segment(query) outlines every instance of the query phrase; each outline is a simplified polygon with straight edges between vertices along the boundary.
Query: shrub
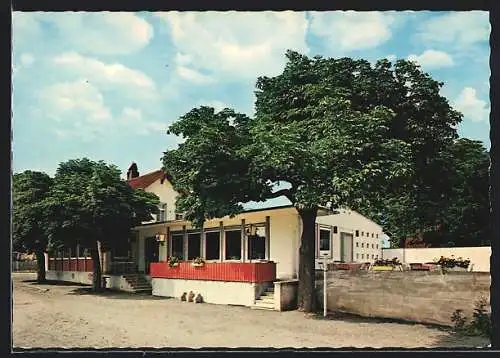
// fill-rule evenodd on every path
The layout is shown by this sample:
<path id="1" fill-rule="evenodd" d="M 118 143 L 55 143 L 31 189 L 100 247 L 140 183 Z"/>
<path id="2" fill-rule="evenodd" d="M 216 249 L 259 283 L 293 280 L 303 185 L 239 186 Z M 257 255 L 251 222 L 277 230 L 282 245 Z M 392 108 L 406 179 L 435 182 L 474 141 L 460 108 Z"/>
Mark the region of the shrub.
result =
<path id="1" fill-rule="evenodd" d="M 175 256 L 172 256 L 168 258 L 168 264 L 170 267 L 174 266 L 174 265 L 179 263 L 179 259 Z"/>
<path id="2" fill-rule="evenodd" d="M 487 298 L 481 297 L 475 304 L 475 308 L 473 314 L 471 322 L 467 324 L 467 318 L 463 314 L 463 310 L 458 309 L 451 315 L 451 320 L 454 324 L 454 330 L 455 332 L 473 336 L 481 336 L 490 337 L 491 333 L 491 314 L 489 313 L 487 308 L 489 304 Z"/>
<path id="3" fill-rule="evenodd" d="M 465 260 L 460 257 L 455 259 L 453 255 L 449 258 L 442 256 L 440 258 L 437 262 L 438 266 L 439 265 L 443 268 L 448 268 L 461 267 L 466 269 L 468 268 L 470 264 L 470 260 L 468 259 Z"/>

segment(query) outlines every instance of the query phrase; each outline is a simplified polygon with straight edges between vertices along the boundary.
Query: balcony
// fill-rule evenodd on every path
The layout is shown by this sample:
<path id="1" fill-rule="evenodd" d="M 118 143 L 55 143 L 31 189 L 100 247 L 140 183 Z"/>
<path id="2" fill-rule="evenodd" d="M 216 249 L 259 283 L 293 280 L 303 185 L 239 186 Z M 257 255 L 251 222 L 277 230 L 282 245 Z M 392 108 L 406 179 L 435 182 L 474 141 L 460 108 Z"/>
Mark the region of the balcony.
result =
<path id="1" fill-rule="evenodd" d="M 273 282 L 276 278 L 276 263 L 272 262 L 258 263 L 232 262 L 208 262 L 200 267 L 193 266 L 191 262 L 180 262 L 176 267 L 170 267 L 167 262 L 160 262 L 156 263 L 151 263 L 151 278 L 177 279 L 194 280 L 215 281 L 256 283 Z"/>

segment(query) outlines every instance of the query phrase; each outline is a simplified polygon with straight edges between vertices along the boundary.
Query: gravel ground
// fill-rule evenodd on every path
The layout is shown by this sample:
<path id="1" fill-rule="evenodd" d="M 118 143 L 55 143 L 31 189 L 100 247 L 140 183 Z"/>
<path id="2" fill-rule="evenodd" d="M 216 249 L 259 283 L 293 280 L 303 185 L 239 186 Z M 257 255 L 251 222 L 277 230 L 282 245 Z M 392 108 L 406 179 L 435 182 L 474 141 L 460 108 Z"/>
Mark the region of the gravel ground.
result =
<path id="1" fill-rule="evenodd" d="M 476 347 L 488 343 L 482 338 L 460 338 L 442 329 L 420 325 L 405 324 L 355 318 L 339 317 L 325 320 L 308 317 L 298 311 L 282 312 L 253 310 L 243 307 L 188 303 L 177 300 L 150 296 L 107 292 L 99 295 L 91 294 L 86 287 L 67 284 L 53 284 L 39 285 L 33 282 L 34 274 L 13 273 L 13 344 L 15 348 L 94 348 L 127 347 L 136 348 L 187 347 L 191 348 L 212 347 L 272 347 L 276 348 L 329 347 L 370 347 L 375 348 L 390 347 L 419 348 L 442 347 Z"/>

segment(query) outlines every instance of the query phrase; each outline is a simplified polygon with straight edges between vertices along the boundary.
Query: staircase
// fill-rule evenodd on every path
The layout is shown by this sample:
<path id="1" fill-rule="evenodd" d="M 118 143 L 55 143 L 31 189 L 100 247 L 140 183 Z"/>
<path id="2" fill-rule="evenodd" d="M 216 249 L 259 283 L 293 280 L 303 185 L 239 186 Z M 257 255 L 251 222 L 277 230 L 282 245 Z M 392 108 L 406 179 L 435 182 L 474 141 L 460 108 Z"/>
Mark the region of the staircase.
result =
<path id="1" fill-rule="evenodd" d="M 135 273 L 131 273 L 129 274 L 123 274 L 122 276 L 128 284 L 129 288 L 127 291 L 135 293 L 140 293 L 138 292 L 147 293 L 151 293 L 152 291 L 152 287 L 149 281 L 145 278 L 143 274 Z"/>
<path id="2" fill-rule="evenodd" d="M 274 291 L 274 287 L 268 287 L 270 288 L 266 288 L 266 290 L 259 298 L 255 300 L 255 304 L 251 307 L 251 309 L 272 310 L 274 310 L 274 302 L 275 296 Z"/>

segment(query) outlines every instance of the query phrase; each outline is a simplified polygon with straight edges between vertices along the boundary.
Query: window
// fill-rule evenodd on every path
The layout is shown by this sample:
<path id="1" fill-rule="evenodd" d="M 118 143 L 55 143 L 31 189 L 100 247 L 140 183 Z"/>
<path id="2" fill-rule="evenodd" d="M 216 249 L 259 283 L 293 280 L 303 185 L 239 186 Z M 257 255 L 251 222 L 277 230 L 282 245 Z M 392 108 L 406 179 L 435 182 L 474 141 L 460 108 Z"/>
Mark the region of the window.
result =
<path id="1" fill-rule="evenodd" d="M 175 220 L 182 220 L 184 219 L 184 215 L 180 213 L 176 213 L 175 216 Z"/>
<path id="2" fill-rule="evenodd" d="M 379 247 L 378 243 L 377 245 L 376 243 L 376 249 L 380 248 Z"/>
<path id="3" fill-rule="evenodd" d="M 190 233 L 187 238 L 188 242 L 188 260 L 192 260 L 196 258 L 201 256 L 201 234 L 199 233 Z"/>
<path id="4" fill-rule="evenodd" d="M 82 245 L 78 245 L 78 257 L 85 257 L 85 249 Z"/>
<path id="5" fill-rule="evenodd" d="M 324 229 L 320 229 L 320 251 L 330 251 L 330 230 Z"/>
<path id="6" fill-rule="evenodd" d="M 359 247 L 359 242 L 356 242 L 356 247 Z"/>
<path id="7" fill-rule="evenodd" d="M 356 230 L 355 235 L 357 237 L 359 237 L 359 230 Z"/>
<path id="8" fill-rule="evenodd" d="M 159 207 L 158 220 L 159 221 L 161 222 L 166 221 L 166 209 L 167 205 L 164 203 L 160 203 Z"/>
<path id="9" fill-rule="evenodd" d="M 372 250 L 374 248 L 374 244 L 372 244 Z"/>
<path id="10" fill-rule="evenodd" d="M 212 231 L 210 232 L 206 232 L 205 235 L 205 255 L 207 260 L 216 260 L 220 259 L 220 232 L 216 231 Z"/>
<path id="11" fill-rule="evenodd" d="M 378 238 L 378 236 L 380 235 L 376 234 L 376 238 Z"/>
<path id="12" fill-rule="evenodd" d="M 363 231 L 361 231 L 361 236 L 365 236 L 365 232 Z"/>
<path id="13" fill-rule="evenodd" d="M 361 254 L 361 258 L 364 259 L 364 254 Z"/>
<path id="14" fill-rule="evenodd" d="M 378 255 L 377 256 L 376 254 L 375 259 L 378 259 Z"/>
<path id="15" fill-rule="evenodd" d="M 182 234 L 172 234 L 171 243 L 171 256 L 174 256 L 182 260 L 184 259 L 184 235 Z"/>
<path id="16" fill-rule="evenodd" d="M 374 259 L 374 254 L 373 255 L 372 253 L 371 258 Z"/>
<path id="17" fill-rule="evenodd" d="M 241 260 L 241 230 L 232 230 L 230 231 L 225 231 L 225 260 Z"/>
<path id="18" fill-rule="evenodd" d="M 374 238 L 374 234 L 372 232 L 371 237 Z"/>
<path id="19" fill-rule="evenodd" d="M 266 259 L 266 246 L 265 227 L 257 227 L 255 235 L 248 236 L 247 245 L 248 259 L 252 260 L 255 259 Z"/>
<path id="20" fill-rule="evenodd" d="M 356 253 L 356 259 L 359 259 L 359 253 Z"/>
<path id="21" fill-rule="evenodd" d="M 338 227 L 336 226 L 333 227 L 333 232 L 334 234 L 338 233 Z"/>
<path id="22" fill-rule="evenodd" d="M 361 247 L 364 248 L 364 243 L 361 243 Z"/>

